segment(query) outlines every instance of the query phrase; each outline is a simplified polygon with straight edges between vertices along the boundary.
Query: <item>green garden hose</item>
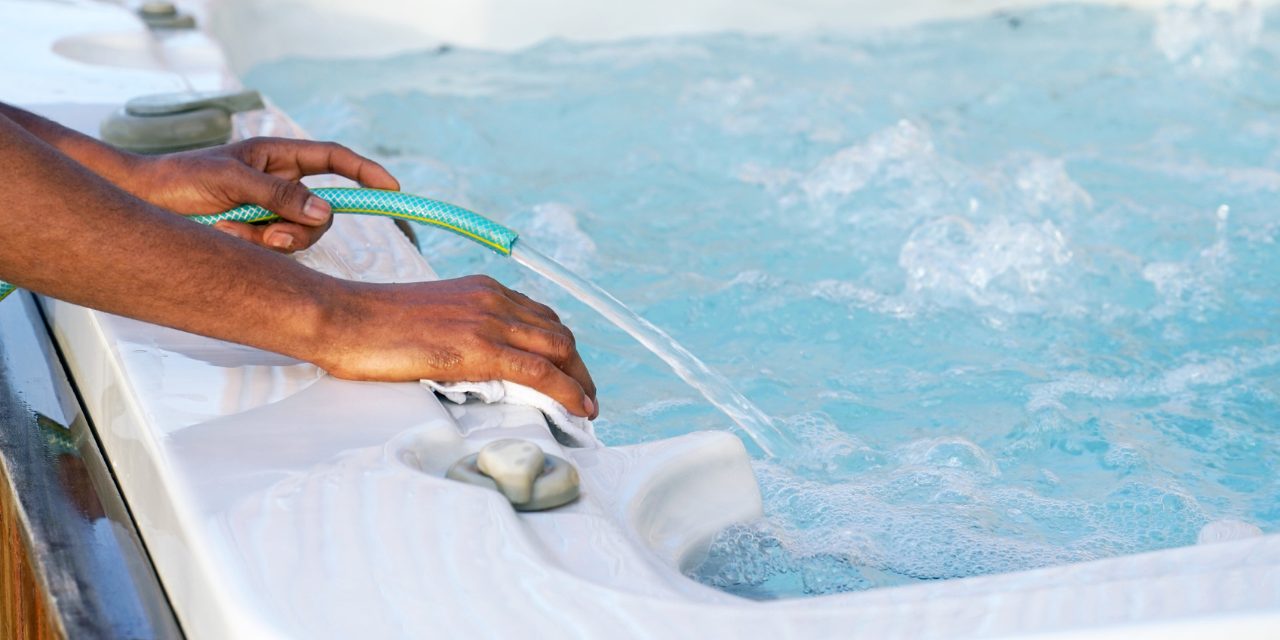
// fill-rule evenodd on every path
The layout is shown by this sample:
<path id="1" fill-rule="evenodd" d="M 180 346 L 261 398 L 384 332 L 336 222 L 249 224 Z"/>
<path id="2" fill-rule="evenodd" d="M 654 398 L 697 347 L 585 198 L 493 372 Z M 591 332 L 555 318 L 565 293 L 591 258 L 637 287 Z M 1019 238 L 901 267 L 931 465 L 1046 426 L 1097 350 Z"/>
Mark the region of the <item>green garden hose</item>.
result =
<path id="1" fill-rule="evenodd" d="M 406 193 L 363 188 L 315 188 L 312 193 L 328 202 L 333 212 L 385 216 L 413 221 L 440 227 L 471 239 L 503 255 L 510 255 L 518 234 L 512 230 L 466 209 L 447 203 Z M 223 221 L 254 223 L 279 219 L 278 215 L 258 205 L 244 205 L 221 213 L 188 217 L 194 221 L 208 225 Z M 0 301 L 16 289 L 13 285 L 0 280 Z"/>

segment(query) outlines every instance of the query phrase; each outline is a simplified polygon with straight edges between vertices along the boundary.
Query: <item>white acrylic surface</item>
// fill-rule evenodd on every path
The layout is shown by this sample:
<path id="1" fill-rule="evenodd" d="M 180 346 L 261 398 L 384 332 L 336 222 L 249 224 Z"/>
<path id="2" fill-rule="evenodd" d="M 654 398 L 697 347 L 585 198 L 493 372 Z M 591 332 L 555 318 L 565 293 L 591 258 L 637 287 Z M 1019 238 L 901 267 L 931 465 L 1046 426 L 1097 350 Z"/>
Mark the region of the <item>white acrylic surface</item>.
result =
<path id="1" fill-rule="evenodd" d="M 241 73 L 256 64 L 285 57 L 334 57 L 383 56 L 447 44 L 485 49 L 516 49 L 550 38 L 591 41 L 729 30 L 757 33 L 791 33 L 817 31 L 850 31 L 902 26 L 926 20 L 975 16 L 998 10 L 1049 4 L 1044 0 L 781 0 L 648 0 L 640 2 L 601 2 L 594 0 L 376 0 L 357 4 L 341 0 L 210 0 L 210 28 L 225 45 L 232 68 Z M 1089 2 L 1155 7 L 1170 3 L 1236 6 L 1239 0 L 1082 0 Z M 1255 0 L 1254 4 L 1267 4 L 1275 0 Z"/>
<path id="2" fill-rule="evenodd" d="M 679 574 L 719 527 L 758 514 L 760 499 L 740 444 L 727 434 L 704 434 L 634 447 L 566 450 L 551 440 L 537 412 L 520 407 L 445 407 L 418 385 L 354 383 L 332 379 L 305 363 L 45 299 L 55 332 L 184 630 L 191 638 L 484 636 L 799 637 L 964 637 L 1046 633 L 1136 637 L 1269 637 L 1280 624 L 1280 536 L 1254 537 L 1084 564 L 854 594 L 768 603 L 746 602 L 697 585 Z M 0 55 L 24 64 L 6 66 L 0 96 L 92 132 L 97 118 L 131 95 L 182 88 L 215 89 L 227 82 L 216 45 L 197 34 L 153 42 L 131 16 L 103 4 L 0 1 Z M 496 493 L 442 479 L 445 467 L 493 439 L 526 437 L 580 467 L 584 498 L 556 512 L 517 515 Z M 435 277 L 410 244 L 384 219 L 343 218 L 303 262 L 346 278 L 412 280 Z M 241 118 L 243 133 L 299 134 L 283 114 Z"/>

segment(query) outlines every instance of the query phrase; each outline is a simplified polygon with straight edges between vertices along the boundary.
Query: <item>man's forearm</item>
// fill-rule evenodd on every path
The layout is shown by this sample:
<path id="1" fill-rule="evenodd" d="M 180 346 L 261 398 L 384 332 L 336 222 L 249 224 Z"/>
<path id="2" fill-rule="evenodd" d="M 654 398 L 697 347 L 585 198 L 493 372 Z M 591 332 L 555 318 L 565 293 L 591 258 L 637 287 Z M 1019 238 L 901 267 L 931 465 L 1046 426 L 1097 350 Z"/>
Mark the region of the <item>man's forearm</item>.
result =
<path id="1" fill-rule="evenodd" d="M 134 154 L 120 150 L 72 129 L 17 107 L 0 102 L 0 118 L 7 118 L 28 132 L 117 186 L 125 187 L 133 167 L 140 158 Z"/>
<path id="2" fill-rule="evenodd" d="M 331 299 L 344 285 L 279 255 L 167 213 L 119 189 L 86 168 L 73 162 L 11 119 L 0 117 L 0 197 L 5 204 L 0 209 L 0 280 L 78 304 L 304 358 L 310 355 L 314 338 Z M 78 144 L 72 135 L 61 142 L 73 146 Z"/>

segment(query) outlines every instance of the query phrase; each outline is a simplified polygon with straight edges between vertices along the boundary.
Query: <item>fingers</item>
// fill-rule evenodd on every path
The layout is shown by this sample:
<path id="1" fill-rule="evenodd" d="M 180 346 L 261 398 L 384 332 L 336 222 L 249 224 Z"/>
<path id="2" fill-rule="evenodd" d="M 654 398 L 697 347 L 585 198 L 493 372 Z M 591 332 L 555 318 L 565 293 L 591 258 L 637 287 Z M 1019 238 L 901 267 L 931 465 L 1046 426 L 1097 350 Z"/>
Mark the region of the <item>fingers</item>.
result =
<path id="1" fill-rule="evenodd" d="M 594 420 L 599 416 L 600 408 L 597 392 L 597 388 L 584 362 L 575 350 L 573 358 L 563 369 L 566 373 L 579 382 L 591 402 L 590 411 L 586 417 Z"/>
<path id="2" fill-rule="evenodd" d="M 552 364 L 563 374 L 571 378 L 585 396 L 578 405 L 586 408 L 586 417 L 595 418 L 600 410 L 596 401 L 596 386 L 578 352 L 573 333 L 561 323 L 557 314 L 549 307 L 535 301 L 523 294 L 508 288 L 486 276 L 472 276 L 458 280 L 470 290 L 472 304 L 483 309 L 495 319 L 505 335 L 497 339 L 518 351 L 531 354 Z M 530 385 L 550 395 L 549 390 L 536 385 Z M 561 401 L 567 407 L 575 407 L 573 403 Z"/>
<path id="3" fill-rule="evenodd" d="M 560 331 L 550 330 L 522 323 L 513 323 L 509 329 L 508 345 L 523 351 L 545 358 L 574 380 L 585 395 L 592 401 L 586 416 L 593 419 L 597 417 L 599 408 L 596 402 L 596 387 L 577 350 L 575 341 L 571 332 L 561 325 Z"/>
<path id="4" fill-rule="evenodd" d="M 304 176 L 322 174 L 337 174 L 355 181 L 367 187 L 397 191 L 400 187 L 398 182 L 386 169 L 376 162 L 360 155 L 337 143 L 273 138 L 258 138 L 247 143 L 248 163 L 270 174 L 289 180 L 296 180 Z"/>
<path id="5" fill-rule="evenodd" d="M 587 417 L 593 415 L 596 411 L 594 404 L 577 381 L 546 358 L 532 353 L 513 348 L 507 348 L 500 351 L 498 371 L 492 372 L 493 377 L 513 381 L 542 391 L 576 415 Z"/>
<path id="6" fill-rule="evenodd" d="M 332 214 L 330 205 L 322 199 L 315 196 L 300 182 L 284 179 L 245 167 L 234 180 L 229 182 L 228 195 L 238 202 L 255 204 L 270 210 L 286 220 L 305 226 L 326 228 L 331 222 Z"/>
<path id="7" fill-rule="evenodd" d="M 506 289 L 507 294 L 515 301 L 533 310 L 542 316 L 557 323 L 560 323 L 560 318 L 556 312 L 550 307 L 534 300 L 521 292 L 511 289 Z"/>
<path id="8" fill-rule="evenodd" d="M 290 253 L 308 248 L 318 240 L 328 226 L 320 227 L 309 227 L 288 222 L 279 222 L 266 225 L 255 225 L 237 222 L 222 221 L 216 224 L 214 228 L 241 239 L 283 253 Z"/>
<path id="9" fill-rule="evenodd" d="M 265 225 L 259 225 L 262 230 L 264 246 L 287 253 L 304 250 L 311 247 L 328 230 L 332 223 L 331 218 L 320 226 L 309 226 L 288 222 L 276 222 Z"/>
<path id="10" fill-rule="evenodd" d="M 258 204 L 286 220 L 262 227 L 219 225 L 220 230 L 281 252 L 292 252 L 310 247 L 332 223 L 332 209 L 329 203 L 311 193 L 299 180 L 303 176 L 324 173 L 334 173 L 357 181 L 366 186 L 394 190 L 399 189 L 399 183 L 380 165 L 338 144 L 271 138 L 258 138 L 233 147 L 234 156 L 243 163 L 222 189 L 232 202 Z"/>
<path id="11" fill-rule="evenodd" d="M 257 228 L 252 225 L 243 223 L 222 221 L 215 224 L 213 228 L 245 241 L 257 244 L 261 244 L 261 238 L 260 233 Z"/>
<path id="12" fill-rule="evenodd" d="M 596 386 L 576 346 L 572 332 L 563 325 L 557 313 L 550 307 L 536 301 L 517 291 L 508 289 L 505 292 L 515 301 L 522 305 L 526 322 L 550 332 L 567 336 L 570 348 L 565 359 L 553 359 L 563 370 L 578 381 L 595 405 L 595 412 L 589 416 L 593 419 L 598 416 L 599 410 Z M 535 315 L 531 320 L 528 315 L 529 311 Z"/>

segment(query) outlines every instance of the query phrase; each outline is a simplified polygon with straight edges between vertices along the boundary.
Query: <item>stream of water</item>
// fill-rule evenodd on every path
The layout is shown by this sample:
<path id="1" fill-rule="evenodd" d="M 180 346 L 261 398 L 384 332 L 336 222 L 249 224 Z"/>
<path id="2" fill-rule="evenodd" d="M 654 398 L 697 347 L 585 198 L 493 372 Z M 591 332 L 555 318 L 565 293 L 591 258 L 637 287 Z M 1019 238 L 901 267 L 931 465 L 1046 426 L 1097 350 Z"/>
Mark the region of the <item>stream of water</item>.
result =
<path id="1" fill-rule="evenodd" d="M 674 372 L 732 420 L 765 455 L 772 457 L 784 457 L 793 450 L 794 440 L 775 426 L 772 420 L 739 392 L 720 374 L 713 370 L 663 330 L 637 314 L 608 292 L 524 243 L 514 246 L 511 256 L 515 261 L 558 285 L 634 338 L 669 366 Z"/>

